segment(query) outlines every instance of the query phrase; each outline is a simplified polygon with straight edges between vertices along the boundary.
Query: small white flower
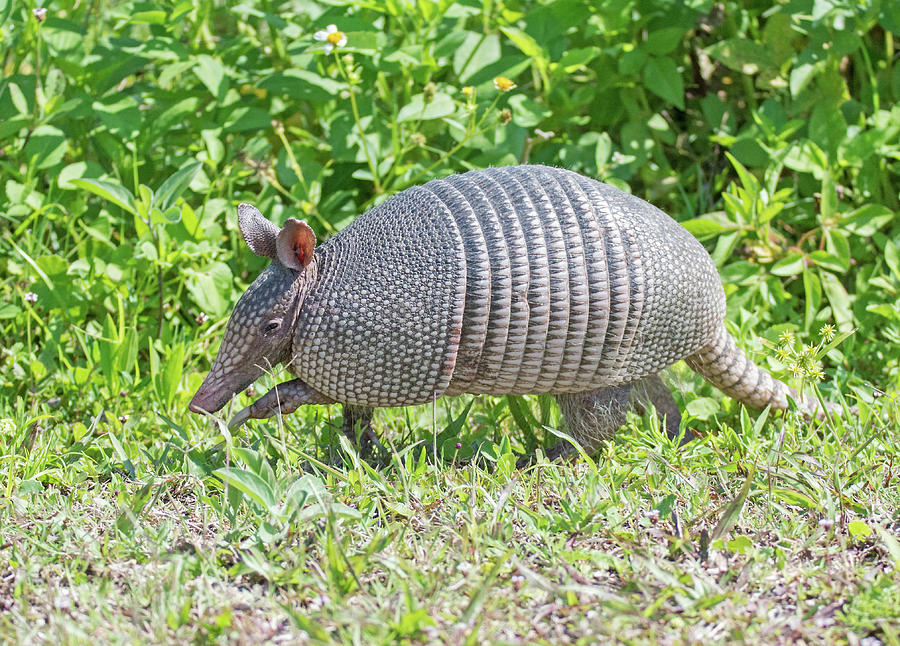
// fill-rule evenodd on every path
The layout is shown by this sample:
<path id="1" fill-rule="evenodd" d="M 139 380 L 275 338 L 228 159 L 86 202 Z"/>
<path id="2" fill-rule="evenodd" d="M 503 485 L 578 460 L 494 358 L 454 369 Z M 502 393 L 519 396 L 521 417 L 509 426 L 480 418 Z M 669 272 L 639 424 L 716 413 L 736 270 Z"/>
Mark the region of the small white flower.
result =
<path id="1" fill-rule="evenodd" d="M 493 80 L 494 85 L 496 89 L 505 92 L 509 91 L 517 87 L 516 83 L 513 80 L 503 76 L 496 76 Z"/>
<path id="2" fill-rule="evenodd" d="M 316 31 L 313 37 L 316 41 L 325 41 L 324 50 L 326 54 L 330 54 L 335 47 L 344 47 L 347 43 L 347 38 L 345 33 L 337 29 L 336 25 L 332 24 L 327 26 L 326 30 L 322 31 Z"/>
<path id="3" fill-rule="evenodd" d="M 47 9 L 42 7 L 32 9 L 32 13 L 37 22 L 42 22 L 46 17 L 47 13 Z"/>
<path id="4" fill-rule="evenodd" d="M 24 299 L 26 302 L 33 303 L 37 302 L 38 298 L 37 294 L 36 294 L 32 292 L 28 292 L 24 294 Z"/>

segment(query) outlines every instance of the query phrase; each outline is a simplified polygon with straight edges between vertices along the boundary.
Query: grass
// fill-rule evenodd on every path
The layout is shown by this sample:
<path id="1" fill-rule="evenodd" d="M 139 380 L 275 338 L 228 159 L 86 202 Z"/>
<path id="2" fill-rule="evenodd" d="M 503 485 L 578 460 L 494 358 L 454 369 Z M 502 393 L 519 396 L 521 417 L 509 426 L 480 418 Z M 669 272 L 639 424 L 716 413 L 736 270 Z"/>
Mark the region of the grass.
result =
<path id="1" fill-rule="evenodd" d="M 60 475 L 60 483 L 37 490 L 28 479 L 0 505 L 0 634 L 19 643 L 227 643 L 546 643 L 588 643 L 598 640 L 638 643 L 845 641 L 873 636 L 885 643 L 898 643 L 899 550 L 895 510 L 900 500 L 895 469 L 899 407 L 891 402 L 882 408 L 891 425 L 855 418 L 835 426 L 739 413 L 740 428 L 725 426 L 679 449 L 659 432 L 653 419 L 630 417 L 628 427 L 593 461 L 538 464 L 521 472 L 513 468 L 509 452 L 487 466 L 431 460 L 427 437 L 398 448 L 390 459 L 372 466 L 335 447 L 317 446 L 306 430 L 325 423 L 317 411 L 298 413 L 279 425 L 257 424 L 234 439 L 206 432 L 184 444 L 168 438 L 117 465 L 99 479 L 84 476 L 116 450 L 48 456 L 42 470 Z M 197 472 L 212 462 L 255 468 L 266 477 L 265 458 L 276 504 L 269 508 L 233 490 L 222 495 L 219 484 Z M 403 434 L 404 410 L 381 414 L 388 438 Z M 45 455 L 55 433 L 48 427 L 34 439 L 31 456 Z M 469 414 L 463 440 L 489 412 L 480 400 Z M 287 489 L 303 472 L 307 496 Z M 413 420 L 430 416 L 427 406 L 412 409 Z"/>

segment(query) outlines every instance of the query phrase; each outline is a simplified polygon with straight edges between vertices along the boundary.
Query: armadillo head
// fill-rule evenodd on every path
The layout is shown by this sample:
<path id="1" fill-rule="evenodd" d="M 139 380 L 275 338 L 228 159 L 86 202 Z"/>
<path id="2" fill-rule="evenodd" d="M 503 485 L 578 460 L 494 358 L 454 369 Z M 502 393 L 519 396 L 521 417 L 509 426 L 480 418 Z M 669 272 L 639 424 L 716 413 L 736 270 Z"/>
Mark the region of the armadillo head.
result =
<path id="1" fill-rule="evenodd" d="M 197 413 L 217 412 L 236 394 L 245 389 L 268 370 L 290 358 L 293 330 L 303 299 L 315 277 L 314 248 L 316 238 L 308 225 L 296 219 L 289 219 L 281 229 L 263 217 L 257 209 L 248 204 L 240 204 L 238 210 L 240 230 L 249 248 L 258 255 L 274 259 L 240 298 L 227 324 L 224 338 L 210 371 L 191 401 L 190 410 Z"/>

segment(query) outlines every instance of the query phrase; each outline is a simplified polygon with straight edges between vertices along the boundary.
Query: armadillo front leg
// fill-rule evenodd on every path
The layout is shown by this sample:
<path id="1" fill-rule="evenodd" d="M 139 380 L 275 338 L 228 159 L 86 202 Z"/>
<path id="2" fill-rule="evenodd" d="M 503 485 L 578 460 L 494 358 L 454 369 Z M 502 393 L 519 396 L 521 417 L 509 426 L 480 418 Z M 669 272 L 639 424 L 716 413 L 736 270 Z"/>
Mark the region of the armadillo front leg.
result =
<path id="1" fill-rule="evenodd" d="M 595 453 L 600 447 L 603 441 L 610 439 L 625 422 L 631 384 L 616 387 L 609 387 L 581 393 L 555 395 L 568 430 L 588 455 Z M 547 455 L 550 459 L 571 454 L 575 450 L 571 444 L 563 443 L 550 448 Z"/>
<path id="2" fill-rule="evenodd" d="M 238 412 L 229 423 L 229 428 L 236 428 L 251 418 L 261 419 L 275 416 L 279 411 L 283 414 L 288 414 L 296 410 L 299 406 L 307 404 L 327 404 L 334 403 L 334 400 L 314 390 L 300 379 L 295 379 L 290 381 L 279 384 L 249 406 Z"/>
<path id="3" fill-rule="evenodd" d="M 374 446 L 382 455 L 386 455 L 386 450 L 379 440 L 372 427 L 372 419 L 374 412 L 374 407 L 354 405 L 344 403 L 343 408 L 343 419 L 342 430 L 345 436 L 353 443 L 359 446 L 360 453 L 364 456 L 369 455 Z"/>

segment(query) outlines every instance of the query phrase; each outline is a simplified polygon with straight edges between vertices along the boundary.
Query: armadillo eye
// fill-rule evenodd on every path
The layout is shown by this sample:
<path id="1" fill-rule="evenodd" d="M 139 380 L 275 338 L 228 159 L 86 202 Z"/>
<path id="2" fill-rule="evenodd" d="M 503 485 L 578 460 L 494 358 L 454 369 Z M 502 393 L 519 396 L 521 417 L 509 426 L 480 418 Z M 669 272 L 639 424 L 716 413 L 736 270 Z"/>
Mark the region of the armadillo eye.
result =
<path id="1" fill-rule="evenodd" d="M 263 332 L 266 334 L 272 333 L 280 327 L 280 321 L 274 320 L 266 324 L 263 328 Z"/>

